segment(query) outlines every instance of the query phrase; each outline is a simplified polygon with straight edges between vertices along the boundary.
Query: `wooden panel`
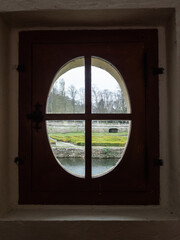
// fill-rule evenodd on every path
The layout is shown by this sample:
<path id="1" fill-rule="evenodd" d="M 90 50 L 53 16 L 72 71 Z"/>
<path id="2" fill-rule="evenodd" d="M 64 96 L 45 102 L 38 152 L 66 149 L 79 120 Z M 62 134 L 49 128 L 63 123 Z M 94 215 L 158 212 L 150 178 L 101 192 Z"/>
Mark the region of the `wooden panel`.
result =
<path id="1" fill-rule="evenodd" d="M 25 64 L 25 72 L 20 74 L 20 100 L 19 104 L 20 112 L 19 156 L 25 161 L 19 168 L 20 203 L 71 204 L 158 204 L 159 200 L 159 167 L 154 165 L 154 159 L 159 156 L 158 119 L 158 85 L 157 76 L 152 75 L 152 68 L 157 65 L 157 30 L 124 30 L 120 31 L 58 31 L 24 32 L 20 33 L 20 62 Z M 122 161 L 112 172 L 100 178 L 95 179 L 91 179 L 90 173 L 91 163 L 90 159 L 91 155 L 91 120 L 105 119 L 132 120 L 132 128 L 131 135 L 128 146 Z M 90 77 L 90 56 L 98 56 L 112 63 L 119 71 L 122 75 L 126 84 L 130 98 L 132 110 L 132 114 L 91 114 L 91 93 L 89 89 Z M 47 137 L 45 120 L 82 119 L 86 121 L 86 179 L 77 178 L 69 174 L 59 166 L 52 153 Z M 45 114 L 47 96 L 53 79 L 58 70 L 66 63 L 72 59 L 80 56 L 85 56 L 86 62 L 86 115 L 80 114 Z M 42 106 L 42 110 L 44 117 L 41 130 L 37 131 L 33 128 L 33 124 L 27 119 L 27 115 L 33 111 L 34 107 L 38 101 Z"/>

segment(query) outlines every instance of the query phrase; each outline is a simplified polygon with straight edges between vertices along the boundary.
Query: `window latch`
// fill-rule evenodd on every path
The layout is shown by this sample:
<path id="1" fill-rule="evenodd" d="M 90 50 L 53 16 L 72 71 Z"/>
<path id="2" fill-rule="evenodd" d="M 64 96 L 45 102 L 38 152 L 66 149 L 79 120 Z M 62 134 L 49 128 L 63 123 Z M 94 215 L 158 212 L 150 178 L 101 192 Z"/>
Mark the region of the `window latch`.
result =
<path id="1" fill-rule="evenodd" d="M 15 157 L 14 162 L 18 165 L 22 165 L 23 163 L 23 162 L 22 158 L 19 157 Z"/>
<path id="2" fill-rule="evenodd" d="M 164 164 L 162 159 L 155 159 L 155 165 L 158 166 L 163 166 Z"/>
<path id="3" fill-rule="evenodd" d="M 156 67 L 158 68 L 153 68 L 153 74 L 155 75 L 159 75 L 164 74 L 164 68 L 160 67 Z"/>
<path id="4" fill-rule="evenodd" d="M 16 69 L 19 73 L 22 72 L 26 71 L 25 70 L 25 65 L 23 64 L 19 64 Z"/>
<path id="5" fill-rule="evenodd" d="M 43 121 L 44 117 L 44 114 L 43 116 L 41 109 L 42 105 L 37 102 L 35 106 L 35 111 L 30 114 L 27 115 L 27 118 L 32 121 L 35 125 L 34 124 L 34 129 L 36 129 L 36 131 L 37 131 L 43 127 L 39 124 Z"/>

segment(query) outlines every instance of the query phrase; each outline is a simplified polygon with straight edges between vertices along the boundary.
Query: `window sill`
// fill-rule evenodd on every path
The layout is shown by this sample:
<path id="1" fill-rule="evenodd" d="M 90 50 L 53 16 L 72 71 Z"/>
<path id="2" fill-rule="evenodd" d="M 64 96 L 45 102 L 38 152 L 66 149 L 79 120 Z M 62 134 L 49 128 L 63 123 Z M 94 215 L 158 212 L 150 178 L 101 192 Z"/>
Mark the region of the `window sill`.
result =
<path id="1" fill-rule="evenodd" d="M 10 211 L 6 214 L 0 218 L 0 221 L 167 221 L 180 220 L 180 217 L 178 211 L 167 208 L 155 207 L 151 206 L 145 207 L 138 207 L 134 206 L 130 207 L 112 206 L 47 206 L 43 206 L 20 206 L 15 209 Z"/>

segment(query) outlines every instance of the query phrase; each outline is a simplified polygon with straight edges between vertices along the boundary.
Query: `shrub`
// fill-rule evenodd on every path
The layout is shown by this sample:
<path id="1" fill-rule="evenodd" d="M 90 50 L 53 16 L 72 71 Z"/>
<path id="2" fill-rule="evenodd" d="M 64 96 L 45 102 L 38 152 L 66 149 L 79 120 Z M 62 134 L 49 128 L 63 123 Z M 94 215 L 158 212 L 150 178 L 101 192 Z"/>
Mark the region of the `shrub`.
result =
<path id="1" fill-rule="evenodd" d="M 48 140 L 50 141 L 50 144 L 55 144 L 57 142 L 52 140 L 52 139 Z"/>
<path id="2" fill-rule="evenodd" d="M 92 137 L 92 146 L 111 146 L 124 147 L 126 143 L 127 139 L 127 137 L 125 136 L 107 135 L 95 136 L 97 135 L 93 136 Z M 76 136 L 77 135 L 67 135 L 63 134 L 65 135 L 59 135 L 61 136 L 55 135 L 51 135 L 51 138 L 56 140 L 58 141 L 67 142 L 80 146 L 84 146 L 85 142 L 85 139 L 84 134 Z"/>

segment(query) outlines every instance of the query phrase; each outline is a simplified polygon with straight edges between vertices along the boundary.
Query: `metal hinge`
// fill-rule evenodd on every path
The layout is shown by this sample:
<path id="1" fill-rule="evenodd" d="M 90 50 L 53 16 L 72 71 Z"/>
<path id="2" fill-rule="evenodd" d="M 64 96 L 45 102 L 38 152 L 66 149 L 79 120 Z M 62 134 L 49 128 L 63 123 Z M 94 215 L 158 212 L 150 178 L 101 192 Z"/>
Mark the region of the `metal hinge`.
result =
<path id="1" fill-rule="evenodd" d="M 163 166 L 164 164 L 162 159 L 155 159 L 155 165 L 158 166 Z"/>
<path id="2" fill-rule="evenodd" d="M 19 165 L 23 164 L 23 160 L 19 157 L 15 157 L 14 162 L 18 165 Z"/>
<path id="3" fill-rule="evenodd" d="M 26 71 L 25 70 L 25 65 L 23 64 L 19 64 L 16 69 L 19 73 L 22 72 Z"/>
<path id="4" fill-rule="evenodd" d="M 155 75 L 159 75 L 164 74 L 164 68 L 158 67 L 157 68 L 153 68 L 153 74 Z"/>
<path id="5" fill-rule="evenodd" d="M 41 103 L 40 105 L 38 101 L 35 106 L 35 108 L 34 112 L 31 112 L 33 113 L 27 115 L 27 118 L 33 122 L 34 124 L 34 130 L 35 128 L 38 133 L 38 130 L 42 128 L 43 127 L 39 124 L 43 122 L 44 116 L 41 110 L 42 106 Z"/>

